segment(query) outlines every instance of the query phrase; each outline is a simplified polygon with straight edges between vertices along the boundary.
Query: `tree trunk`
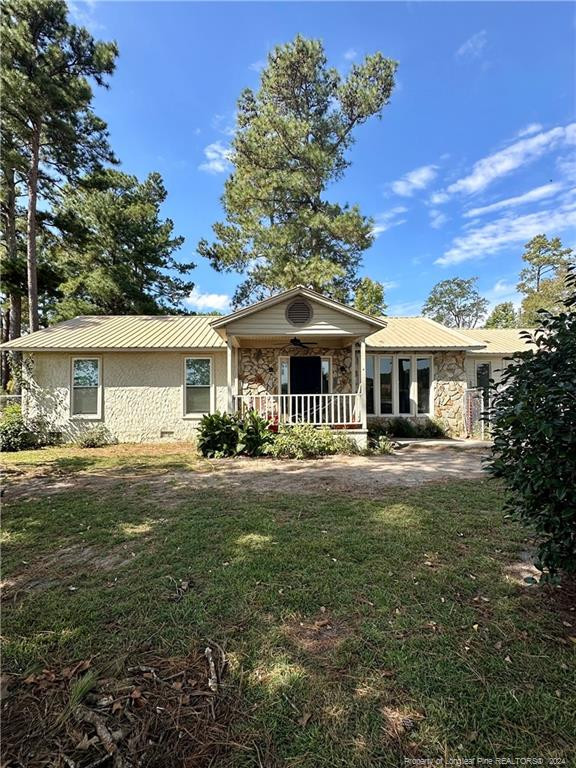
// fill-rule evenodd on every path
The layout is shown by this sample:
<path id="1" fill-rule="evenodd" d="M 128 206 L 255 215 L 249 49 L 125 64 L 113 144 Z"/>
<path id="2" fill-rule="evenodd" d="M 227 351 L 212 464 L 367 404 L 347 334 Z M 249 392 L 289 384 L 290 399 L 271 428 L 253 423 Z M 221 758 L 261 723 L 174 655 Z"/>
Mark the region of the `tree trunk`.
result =
<path id="1" fill-rule="evenodd" d="M 9 340 L 15 339 L 20 337 L 22 332 L 22 295 L 13 292 L 10 296 Z M 21 394 L 21 382 L 22 352 L 11 352 L 12 388 L 12 394 Z"/>
<path id="2" fill-rule="evenodd" d="M 1 357 L 1 387 L 3 392 L 7 391 L 8 384 L 10 376 L 9 356 L 9 352 L 2 352 Z M 10 310 L 8 309 L 3 310 L 1 318 L 1 335 L 0 333 L 1 342 L 4 343 L 9 340 L 10 332 Z"/>
<path id="3" fill-rule="evenodd" d="M 40 134 L 40 126 L 36 125 L 34 131 L 31 146 L 31 158 L 27 184 L 28 200 L 27 227 L 27 274 L 28 288 L 29 322 L 30 332 L 38 331 L 39 325 L 37 269 L 36 234 L 37 194 Z"/>

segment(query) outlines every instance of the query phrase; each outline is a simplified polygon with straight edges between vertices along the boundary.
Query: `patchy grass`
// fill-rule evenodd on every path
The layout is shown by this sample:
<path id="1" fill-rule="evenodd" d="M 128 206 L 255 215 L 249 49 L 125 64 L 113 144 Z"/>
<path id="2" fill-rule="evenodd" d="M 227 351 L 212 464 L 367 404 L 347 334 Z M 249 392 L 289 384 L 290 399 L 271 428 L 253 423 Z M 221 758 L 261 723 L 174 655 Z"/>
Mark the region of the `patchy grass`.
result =
<path id="1" fill-rule="evenodd" d="M 218 766 L 305 766 L 311 768 L 397 766 L 407 757 L 444 758 L 538 756 L 570 759 L 576 751 L 576 689 L 572 672 L 576 615 L 558 601 L 565 590 L 536 588 L 508 578 L 509 569 L 529 546 L 524 530 L 501 515 L 501 488 L 491 480 L 388 489 L 378 500 L 302 496 L 230 494 L 223 490 L 193 491 L 177 505 L 167 505 L 121 486 L 97 496 L 71 490 L 43 498 L 4 505 L 4 672 L 18 675 L 92 659 L 91 670 L 103 669 L 111 658 L 136 657 L 144 649 L 166 657 L 185 657 L 212 642 L 224 647 L 229 661 L 228 684 L 237 701 Z M 53 460 L 65 457 L 64 449 L 50 449 Z"/>
<path id="2" fill-rule="evenodd" d="M 112 445 L 93 449 L 82 449 L 75 445 L 64 445 L 11 453 L 3 453 L 0 458 L 0 467 L 7 472 L 44 473 L 66 474 L 81 471 L 94 471 L 112 469 L 125 469 L 133 472 L 149 470 L 188 470 L 196 468 L 203 460 L 198 454 L 194 443 L 181 443 L 129 444 Z"/>

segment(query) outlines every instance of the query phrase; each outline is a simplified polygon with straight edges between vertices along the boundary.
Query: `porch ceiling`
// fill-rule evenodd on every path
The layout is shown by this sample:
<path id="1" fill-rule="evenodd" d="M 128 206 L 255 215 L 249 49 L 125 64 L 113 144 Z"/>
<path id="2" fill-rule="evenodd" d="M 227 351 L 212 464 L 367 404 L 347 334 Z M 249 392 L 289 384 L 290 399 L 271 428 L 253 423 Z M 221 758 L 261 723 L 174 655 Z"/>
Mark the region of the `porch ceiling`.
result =
<path id="1" fill-rule="evenodd" d="M 290 346 L 290 339 L 295 337 L 300 338 L 307 344 L 310 351 L 316 346 L 324 348 L 330 348 L 339 349 L 349 347 L 355 342 L 362 338 L 358 336 L 326 335 L 308 335 L 295 329 L 292 333 L 284 335 L 232 336 L 234 346 L 241 348 L 276 348 L 280 349 L 285 347 Z M 295 351 L 299 348 L 294 347 Z"/>

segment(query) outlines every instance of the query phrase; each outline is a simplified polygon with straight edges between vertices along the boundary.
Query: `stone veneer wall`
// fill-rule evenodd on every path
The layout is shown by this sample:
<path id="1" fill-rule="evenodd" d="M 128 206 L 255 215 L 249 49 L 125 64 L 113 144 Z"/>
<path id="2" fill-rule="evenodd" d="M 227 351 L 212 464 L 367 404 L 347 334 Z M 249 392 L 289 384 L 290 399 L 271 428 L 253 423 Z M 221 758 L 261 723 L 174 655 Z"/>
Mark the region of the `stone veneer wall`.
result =
<path id="1" fill-rule="evenodd" d="M 467 387 L 465 363 L 465 352 L 445 352 L 435 354 L 434 359 L 435 384 L 434 403 L 434 415 L 443 422 L 450 436 L 456 437 L 465 435 L 464 409 L 464 393 Z"/>
<path id="2" fill-rule="evenodd" d="M 304 350 L 288 345 L 282 348 L 257 348 L 253 349 L 243 348 L 239 349 L 238 371 L 240 394 L 251 395 L 279 394 L 278 379 L 278 358 L 282 356 L 290 357 L 307 356 L 332 357 L 332 377 L 333 393 L 351 393 L 351 373 L 352 361 L 351 348 L 321 348 L 315 347 Z"/>

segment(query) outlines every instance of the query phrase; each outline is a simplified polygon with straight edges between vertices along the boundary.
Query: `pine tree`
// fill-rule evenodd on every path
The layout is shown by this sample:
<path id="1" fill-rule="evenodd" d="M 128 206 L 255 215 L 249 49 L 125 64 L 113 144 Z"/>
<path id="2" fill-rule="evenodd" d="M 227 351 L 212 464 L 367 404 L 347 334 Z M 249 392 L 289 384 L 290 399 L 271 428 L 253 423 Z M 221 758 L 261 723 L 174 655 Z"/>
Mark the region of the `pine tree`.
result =
<path id="1" fill-rule="evenodd" d="M 226 183 L 222 201 L 227 220 L 214 224 L 215 243 L 201 241 L 197 249 L 218 271 L 238 271 L 248 276 L 237 290 L 233 300 L 235 307 L 300 283 L 347 303 L 357 283 L 357 273 L 362 254 L 372 243 L 372 221 L 361 214 L 357 206 L 342 205 L 324 199 L 328 185 L 340 179 L 349 164 L 345 154 L 353 142 L 353 130 L 373 116 L 381 114 L 392 93 L 396 63 L 378 53 L 367 57 L 361 65 L 354 65 L 346 78 L 328 66 L 322 43 L 298 36 L 293 42 L 276 48 L 270 55 L 257 92 L 247 88 L 238 100 L 237 127 L 229 157 L 234 169 Z"/>
<path id="2" fill-rule="evenodd" d="M 518 314 L 515 309 L 512 301 L 499 303 L 495 306 L 485 323 L 485 328 L 514 328 L 518 327 Z"/>

